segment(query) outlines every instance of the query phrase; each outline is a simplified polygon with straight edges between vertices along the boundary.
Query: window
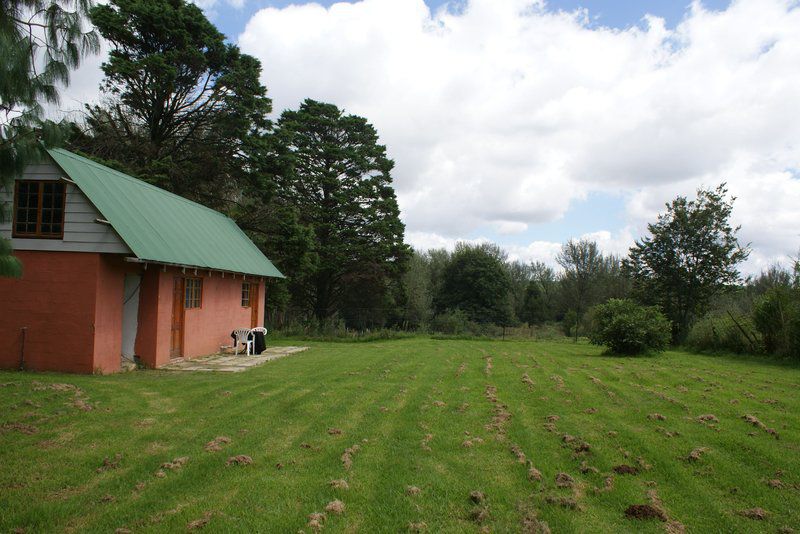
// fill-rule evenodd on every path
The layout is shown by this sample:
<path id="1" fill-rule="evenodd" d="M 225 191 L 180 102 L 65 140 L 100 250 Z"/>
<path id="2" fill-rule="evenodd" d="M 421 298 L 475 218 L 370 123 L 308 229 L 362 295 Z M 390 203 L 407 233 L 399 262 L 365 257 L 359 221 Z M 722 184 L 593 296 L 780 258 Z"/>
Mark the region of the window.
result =
<path id="1" fill-rule="evenodd" d="M 251 284 L 246 282 L 242 284 L 242 294 L 241 303 L 242 307 L 251 307 L 251 295 L 250 297 L 251 289 Z"/>
<path id="2" fill-rule="evenodd" d="M 198 278 L 185 278 L 185 294 L 184 307 L 185 309 L 196 308 L 200 308 L 202 300 L 202 279 Z"/>
<path id="3" fill-rule="evenodd" d="M 54 238 L 59 239 L 63 237 L 65 197 L 65 183 L 55 181 L 34 181 L 22 180 L 15 183 L 13 237 L 38 238 Z"/>

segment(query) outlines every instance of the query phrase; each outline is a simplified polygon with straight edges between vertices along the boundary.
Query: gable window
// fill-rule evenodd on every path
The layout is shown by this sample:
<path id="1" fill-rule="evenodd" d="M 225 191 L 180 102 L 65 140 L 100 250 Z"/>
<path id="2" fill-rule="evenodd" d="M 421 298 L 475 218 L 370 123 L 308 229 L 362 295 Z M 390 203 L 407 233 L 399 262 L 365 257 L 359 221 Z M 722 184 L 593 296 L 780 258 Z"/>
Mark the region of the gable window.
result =
<path id="1" fill-rule="evenodd" d="M 246 282 L 242 284 L 242 294 L 241 303 L 242 307 L 251 307 L 251 284 Z"/>
<path id="2" fill-rule="evenodd" d="M 200 308 L 202 300 L 202 279 L 198 278 L 185 278 L 185 294 L 184 307 L 185 309 L 196 308 Z"/>
<path id="3" fill-rule="evenodd" d="M 66 189 L 66 185 L 62 182 L 56 181 L 36 181 L 20 180 L 15 183 L 13 231 L 12 237 L 61 239 L 63 236 Z"/>

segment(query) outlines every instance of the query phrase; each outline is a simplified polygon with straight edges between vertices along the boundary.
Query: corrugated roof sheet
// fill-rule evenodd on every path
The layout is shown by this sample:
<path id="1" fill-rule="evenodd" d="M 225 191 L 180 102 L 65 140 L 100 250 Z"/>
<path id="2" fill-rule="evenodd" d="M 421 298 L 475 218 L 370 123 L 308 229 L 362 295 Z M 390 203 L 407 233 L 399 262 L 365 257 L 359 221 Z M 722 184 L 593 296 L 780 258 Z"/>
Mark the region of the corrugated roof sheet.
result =
<path id="1" fill-rule="evenodd" d="M 284 277 L 231 219 L 211 209 L 132 177 L 62 149 L 54 149 L 47 152 L 96 207 L 137 257 L 142 260 L 270 277 Z"/>

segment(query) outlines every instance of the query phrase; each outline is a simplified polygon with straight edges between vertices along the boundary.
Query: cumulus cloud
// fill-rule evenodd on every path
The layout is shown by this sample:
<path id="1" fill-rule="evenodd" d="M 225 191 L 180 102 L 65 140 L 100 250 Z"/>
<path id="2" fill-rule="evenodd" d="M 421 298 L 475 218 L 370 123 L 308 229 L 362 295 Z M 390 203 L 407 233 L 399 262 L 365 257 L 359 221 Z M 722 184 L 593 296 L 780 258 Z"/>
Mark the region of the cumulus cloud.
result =
<path id="1" fill-rule="evenodd" d="M 621 30 L 590 25 L 587 11 L 553 11 L 542 1 L 510 0 L 470 0 L 432 12 L 422 0 L 365 0 L 326 7 L 311 3 L 256 11 L 238 39 L 243 50 L 260 58 L 276 110 L 294 107 L 305 97 L 331 101 L 374 122 L 396 163 L 395 182 L 411 243 L 453 242 L 460 236 L 492 231 L 502 235 L 535 231 L 537 223 L 555 221 L 577 200 L 596 190 L 621 193 L 627 197 L 626 229 L 611 228 L 599 213 L 598 232 L 605 228 L 608 251 L 623 252 L 674 194 L 691 194 L 699 186 L 728 181 L 732 193 L 739 196 L 734 214 L 755 249 L 750 267 L 768 263 L 798 247 L 800 183 L 795 173 L 800 166 L 800 70 L 800 11 L 795 0 L 737 0 L 726 11 L 708 11 L 696 0 L 679 26 L 668 29 L 660 18 L 646 17 L 640 25 Z M 537 241 L 509 253 L 531 258 L 554 251 L 551 243 Z"/>

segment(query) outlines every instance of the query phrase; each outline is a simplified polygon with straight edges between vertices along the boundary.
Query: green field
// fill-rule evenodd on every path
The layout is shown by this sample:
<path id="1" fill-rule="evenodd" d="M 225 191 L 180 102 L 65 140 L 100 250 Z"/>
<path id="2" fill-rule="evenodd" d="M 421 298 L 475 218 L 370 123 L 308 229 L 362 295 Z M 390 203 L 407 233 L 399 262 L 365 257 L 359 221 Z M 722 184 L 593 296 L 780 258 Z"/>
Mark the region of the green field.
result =
<path id="1" fill-rule="evenodd" d="M 762 361 L 669 352 L 654 358 L 610 358 L 595 347 L 565 343 L 428 340 L 423 338 L 369 343 L 311 343 L 311 350 L 236 375 L 145 371 L 111 376 L 87 376 L 2 372 L 0 385 L 0 531 L 179 531 L 195 527 L 217 532 L 363 531 L 501 532 L 643 532 L 787 532 L 800 523 L 800 369 Z M 344 505 L 343 513 L 329 511 L 315 521 L 308 518 L 338 498 Z M 645 520 L 626 517 L 626 510 L 637 503 L 639 512 L 661 516 Z M 251 465 L 225 465 L 236 455 L 250 456 Z M 205 450 L 216 437 L 229 438 L 214 451 Z M 331 487 L 334 480 L 346 480 L 348 489 Z M 469 496 L 475 490 L 484 494 L 477 504 Z"/>

